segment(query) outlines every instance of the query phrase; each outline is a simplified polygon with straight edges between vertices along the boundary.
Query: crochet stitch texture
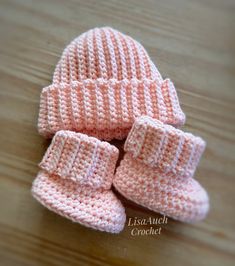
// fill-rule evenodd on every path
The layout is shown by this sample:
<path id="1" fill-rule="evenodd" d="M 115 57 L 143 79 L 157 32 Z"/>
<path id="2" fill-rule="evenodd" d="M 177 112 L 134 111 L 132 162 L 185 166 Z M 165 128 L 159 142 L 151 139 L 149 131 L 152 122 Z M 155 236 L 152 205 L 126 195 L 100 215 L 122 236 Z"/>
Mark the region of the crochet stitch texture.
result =
<path id="1" fill-rule="evenodd" d="M 181 109 L 174 84 L 168 78 L 164 80 L 158 70 L 141 44 L 128 36 L 108 27 L 92 29 L 75 38 L 65 49 L 55 69 L 52 84 L 42 89 L 38 122 L 39 133 L 46 137 L 53 137 L 51 144 L 47 150 L 40 164 L 40 171 L 32 185 L 32 195 L 47 208 L 73 221 L 98 230 L 114 233 L 118 233 L 123 230 L 126 218 L 125 211 L 121 203 L 110 189 L 113 182 L 116 189 L 127 198 L 154 211 L 162 213 L 180 221 L 193 222 L 203 219 L 209 210 L 209 201 L 207 193 L 193 177 L 206 144 L 201 138 L 174 128 L 185 124 L 185 115 Z M 127 137 L 124 149 L 126 153 L 114 177 L 114 172 L 119 152 L 117 148 L 102 140 L 122 139 Z"/>
<path id="2" fill-rule="evenodd" d="M 38 123 L 39 133 L 46 137 L 51 137 L 58 131 L 62 129 L 85 133 L 91 136 L 106 140 L 117 139 L 122 139 L 126 137 L 136 117 L 143 115 L 147 115 L 160 120 L 165 123 L 177 126 L 184 124 L 185 116 L 180 107 L 175 87 L 172 82 L 168 79 L 163 80 L 158 70 L 151 60 L 142 45 L 130 37 L 108 27 L 96 28 L 82 34 L 72 41 L 65 49 L 56 67 L 53 78 L 53 83 L 42 90 L 40 104 L 40 109 Z"/>
<path id="3" fill-rule="evenodd" d="M 126 140 L 124 149 L 126 153 L 118 168 L 113 182 L 116 189 L 127 198 L 154 211 L 167 215 L 175 219 L 186 222 L 193 222 L 204 219 L 209 209 L 209 202 L 207 193 L 193 177 L 195 171 L 205 147 L 205 142 L 199 137 L 194 136 L 190 133 L 186 133 L 169 125 L 165 125 L 161 122 L 148 117 L 143 116 L 137 118 Z"/>
<path id="4" fill-rule="evenodd" d="M 115 167 L 119 152 L 117 148 L 107 143 L 86 135 L 69 131 L 58 131 L 54 137 L 51 144 L 39 165 L 41 170 L 33 183 L 32 190 L 33 196 L 40 202 L 49 209 L 73 221 L 98 230 L 114 233 L 119 233 L 124 227 L 126 217 L 124 208 L 111 190 L 111 186 Z"/>

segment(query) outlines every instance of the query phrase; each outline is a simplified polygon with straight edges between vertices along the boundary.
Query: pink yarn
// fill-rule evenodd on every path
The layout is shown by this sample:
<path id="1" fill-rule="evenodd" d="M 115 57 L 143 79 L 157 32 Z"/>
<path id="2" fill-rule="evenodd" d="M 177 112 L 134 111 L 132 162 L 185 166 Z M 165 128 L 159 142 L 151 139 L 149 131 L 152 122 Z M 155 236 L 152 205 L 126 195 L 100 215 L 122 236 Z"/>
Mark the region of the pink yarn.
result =
<path id="1" fill-rule="evenodd" d="M 111 191 L 112 181 L 118 191 L 131 200 L 154 211 L 162 213 L 180 221 L 193 222 L 203 219 L 209 210 L 209 201 L 207 193 L 193 177 L 195 171 L 206 145 L 201 138 L 174 128 L 183 125 L 185 121 L 185 115 L 181 109 L 174 84 L 168 79 L 164 80 L 142 45 L 130 37 L 108 27 L 91 29 L 77 37 L 65 49 L 56 67 L 51 85 L 42 89 L 38 125 L 39 133 L 46 137 L 53 137 L 52 142 L 39 165 L 41 169 L 33 183 L 32 190 L 33 196 L 47 208 L 71 220 L 92 228 L 107 232 L 118 233 L 123 229 L 126 218 L 125 211 L 121 203 Z M 126 153 L 114 177 L 114 172 L 119 153 L 118 149 L 108 143 L 99 140 L 123 139 L 128 135 L 124 148 Z"/>
<path id="2" fill-rule="evenodd" d="M 209 208 L 209 202 L 207 193 L 193 177 L 195 171 L 205 147 L 205 142 L 199 137 L 194 136 L 190 133 L 186 133 L 169 125 L 165 125 L 161 122 L 144 116 L 137 118 L 129 134 L 124 147 L 126 153 L 123 160 L 118 168 L 113 182 L 116 189 L 127 198 L 154 211 L 164 214 L 181 221 L 190 222 L 194 222 L 205 218 Z"/>
<path id="3" fill-rule="evenodd" d="M 177 126 L 184 124 L 185 116 L 180 107 L 178 99 L 174 85 L 169 79 L 163 80 L 159 72 L 149 57 L 142 45 L 130 37 L 108 27 L 96 28 L 84 33 L 71 42 L 64 51 L 56 67 L 53 78 L 53 83 L 49 86 L 43 89 L 41 96 L 39 117 L 38 124 L 39 132 L 46 137 L 50 137 L 60 129 L 78 131 L 101 139 L 110 140 L 115 138 L 122 139 L 126 137 L 136 117 L 143 115 L 147 115 L 160 120 L 165 123 Z"/>
<path id="4" fill-rule="evenodd" d="M 49 209 L 73 221 L 98 230 L 116 233 L 120 232 L 124 226 L 126 217 L 124 209 L 122 205 L 111 190 L 111 186 L 115 167 L 119 152 L 117 148 L 107 143 L 80 133 L 76 133 L 69 131 L 58 131 L 54 137 L 51 144 L 39 165 L 41 170 L 33 183 L 32 190 L 33 196 L 40 202 Z"/>

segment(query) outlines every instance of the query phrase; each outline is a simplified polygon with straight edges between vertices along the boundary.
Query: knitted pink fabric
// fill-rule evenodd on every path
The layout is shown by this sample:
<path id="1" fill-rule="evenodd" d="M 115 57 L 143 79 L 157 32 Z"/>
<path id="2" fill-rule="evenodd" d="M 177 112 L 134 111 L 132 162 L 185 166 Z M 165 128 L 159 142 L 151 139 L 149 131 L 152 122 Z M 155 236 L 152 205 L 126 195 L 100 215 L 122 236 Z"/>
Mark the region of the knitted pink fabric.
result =
<path id="1" fill-rule="evenodd" d="M 116 233 L 120 232 L 124 226 L 126 217 L 123 206 L 110 189 L 112 183 L 114 171 L 119 152 L 117 148 L 107 143 L 80 133 L 76 133 L 69 131 L 58 131 L 54 137 L 42 161 L 39 165 L 41 169 L 32 186 L 32 194 L 36 199 L 49 209 L 73 221 L 98 230 Z"/>
<path id="2" fill-rule="evenodd" d="M 179 126 L 183 124 L 185 120 L 185 116 L 180 107 L 178 99 L 174 85 L 169 79 L 163 80 L 159 72 L 149 57 L 142 45 L 130 37 L 108 27 L 96 28 L 84 33 L 71 42 L 64 51 L 56 67 L 53 78 L 53 83 L 49 86 L 43 89 L 41 94 L 39 118 L 38 123 L 39 133 L 46 137 L 50 137 L 56 132 L 62 129 L 70 130 L 85 133 L 98 138 L 108 140 L 115 139 L 122 139 L 126 137 L 133 123 L 135 118 L 141 115 L 147 115 L 160 120 L 165 123 Z"/>
<path id="3" fill-rule="evenodd" d="M 116 189 L 127 198 L 154 211 L 162 213 L 180 221 L 193 222 L 203 219 L 207 214 L 209 207 L 209 203 L 207 193 L 193 177 L 195 171 L 205 147 L 205 142 L 200 138 L 189 133 L 185 133 L 169 125 L 165 125 L 161 122 L 148 117 L 144 117 L 137 118 L 129 134 L 124 147 L 126 153 L 123 160 L 118 168 L 113 182 Z"/>

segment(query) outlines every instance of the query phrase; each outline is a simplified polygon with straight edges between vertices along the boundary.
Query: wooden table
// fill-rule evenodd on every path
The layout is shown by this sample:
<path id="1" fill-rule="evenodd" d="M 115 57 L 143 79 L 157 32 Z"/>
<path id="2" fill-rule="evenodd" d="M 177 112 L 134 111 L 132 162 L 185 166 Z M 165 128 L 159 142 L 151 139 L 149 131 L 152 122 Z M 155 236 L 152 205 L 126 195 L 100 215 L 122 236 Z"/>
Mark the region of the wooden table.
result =
<path id="1" fill-rule="evenodd" d="M 0 136 L 0 264 L 5 266 L 10 265 L 123 265 L 235 265 L 235 188 L 234 176 L 235 170 L 235 105 L 235 77 L 235 41 L 234 34 L 235 28 L 234 1 L 204 0 L 205 1 L 167 0 L 156 1 L 152 0 L 119 0 L 105 1 L 85 0 L 81 1 L 69 0 L 65 1 L 47 0 L 0 0 L 0 121 L 1 125 Z M 37 120 L 41 88 L 50 84 L 54 68 L 66 44 L 78 35 L 92 27 L 109 25 L 134 37 L 144 45 L 165 78 L 169 77 L 175 82 L 183 109 L 188 117 L 184 129 L 200 135 L 207 140 L 207 148 L 195 176 L 208 191 L 211 199 L 211 210 L 206 220 L 194 225 L 183 224 L 169 219 L 168 224 L 163 226 L 161 235 L 143 236 L 135 237 L 131 236 L 131 228 L 127 226 L 121 234 L 115 235 L 94 231 L 69 221 L 45 209 L 33 199 L 30 193 L 31 184 L 38 171 L 37 165 L 41 159 L 49 143 L 37 134 Z M 119 196 L 125 205 L 128 218 L 160 217 L 160 216 L 137 206 Z"/>

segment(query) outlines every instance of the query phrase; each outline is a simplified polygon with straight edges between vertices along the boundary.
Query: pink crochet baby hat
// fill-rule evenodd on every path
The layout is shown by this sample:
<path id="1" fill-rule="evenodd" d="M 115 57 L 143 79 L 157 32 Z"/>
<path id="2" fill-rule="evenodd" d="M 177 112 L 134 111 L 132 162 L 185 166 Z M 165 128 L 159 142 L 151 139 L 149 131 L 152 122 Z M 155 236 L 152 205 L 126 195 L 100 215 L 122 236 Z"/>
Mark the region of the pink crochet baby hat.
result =
<path id="1" fill-rule="evenodd" d="M 46 137 L 50 137 L 56 132 L 60 130 L 70 130 L 85 133 L 91 136 L 106 140 L 117 139 L 122 139 L 126 137 L 133 123 L 135 118 L 141 115 L 147 115 L 160 120 L 165 123 L 177 126 L 184 124 L 185 116 L 180 107 L 175 88 L 172 82 L 168 79 L 163 80 L 158 70 L 151 60 L 142 45 L 130 37 L 108 27 L 96 28 L 82 34 L 72 41 L 65 49 L 56 67 L 53 78 L 53 83 L 49 86 L 44 88 L 41 94 L 39 118 L 38 123 L 39 133 Z"/>
<path id="2" fill-rule="evenodd" d="M 119 152 L 117 148 L 107 143 L 80 133 L 76 133 L 69 131 L 58 131 L 54 137 L 51 144 L 39 165 L 41 169 L 33 183 L 32 190 L 32 194 L 39 202 L 49 209 L 73 221 L 89 227 L 103 231 L 114 233 L 118 233 L 123 229 L 126 218 L 125 211 L 121 203 L 116 197 L 111 190 L 111 186 L 115 167 Z"/>
<path id="3" fill-rule="evenodd" d="M 165 125 L 161 122 L 148 117 L 143 116 L 136 120 L 129 134 L 124 147 L 126 153 L 118 168 L 113 182 L 116 189 L 127 198 L 137 203 L 154 211 L 159 212 L 175 219 L 186 222 L 195 222 L 204 218 L 208 212 L 209 206 L 209 202 L 207 193 L 193 177 L 195 171 L 205 147 L 205 142 L 199 137 L 195 136 L 190 133 L 186 133 L 169 125 Z"/>

